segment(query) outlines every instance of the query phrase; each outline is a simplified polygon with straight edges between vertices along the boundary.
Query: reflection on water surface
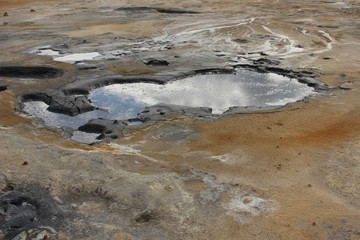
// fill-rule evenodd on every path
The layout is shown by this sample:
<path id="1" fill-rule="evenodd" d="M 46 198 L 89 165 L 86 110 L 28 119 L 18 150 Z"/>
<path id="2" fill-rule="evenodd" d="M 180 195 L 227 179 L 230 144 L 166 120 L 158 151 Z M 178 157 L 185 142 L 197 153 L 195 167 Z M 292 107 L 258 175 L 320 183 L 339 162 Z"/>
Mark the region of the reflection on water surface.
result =
<path id="1" fill-rule="evenodd" d="M 214 74 L 198 75 L 185 78 L 181 80 L 172 81 L 164 85 L 149 83 L 134 83 L 110 85 L 93 90 L 89 97 L 95 106 L 101 109 L 81 114 L 73 117 L 62 114 L 53 113 L 46 110 L 47 105 L 41 102 L 26 102 L 24 110 L 28 113 L 35 115 L 43 119 L 46 125 L 51 126 L 78 128 L 89 120 L 99 118 L 124 120 L 136 118 L 137 114 L 141 112 L 145 107 L 161 103 L 194 107 L 208 107 L 212 108 L 214 114 L 221 114 L 233 106 L 271 106 L 284 105 L 288 103 L 298 101 L 311 94 L 314 93 L 314 89 L 298 82 L 297 80 L 271 73 L 259 73 L 246 70 L 242 70 L 234 74 Z"/>
<path id="2" fill-rule="evenodd" d="M 93 91 L 90 97 L 96 106 L 108 110 L 110 116 L 115 116 L 121 119 L 135 117 L 145 106 L 149 106 L 161 103 L 187 106 L 194 107 L 208 107 L 212 108 L 214 114 L 221 114 L 233 106 L 267 106 L 282 105 L 300 100 L 309 95 L 313 89 L 294 80 L 275 74 L 270 73 L 266 74 L 244 70 L 236 74 L 212 74 L 192 76 L 184 79 L 170 82 L 164 85 L 145 83 L 119 84 L 99 88 Z"/>

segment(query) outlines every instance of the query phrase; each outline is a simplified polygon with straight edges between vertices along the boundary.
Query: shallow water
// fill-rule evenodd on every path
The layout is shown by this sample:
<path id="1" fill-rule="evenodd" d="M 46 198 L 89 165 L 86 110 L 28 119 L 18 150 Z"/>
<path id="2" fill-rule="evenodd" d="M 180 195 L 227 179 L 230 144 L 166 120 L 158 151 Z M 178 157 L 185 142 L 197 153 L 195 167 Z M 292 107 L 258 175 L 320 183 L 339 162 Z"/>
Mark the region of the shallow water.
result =
<path id="1" fill-rule="evenodd" d="M 208 107 L 212 108 L 214 114 L 221 114 L 228 110 L 231 106 L 273 106 L 282 105 L 300 100 L 312 93 L 314 89 L 293 79 L 270 73 L 266 74 L 254 72 L 246 70 L 242 70 L 236 74 L 212 74 L 192 76 L 184 79 L 170 82 L 164 85 L 145 83 L 119 84 L 102 87 L 95 90 L 91 93 L 90 98 L 96 106 L 107 110 L 110 116 L 122 119 L 133 118 L 146 106 L 156 105 L 161 103 L 194 107 Z"/>
<path id="2" fill-rule="evenodd" d="M 95 106 L 100 110 L 84 113 L 77 116 L 69 116 L 62 114 L 54 113 L 47 110 L 48 105 L 42 102 L 34 101 L 25 103 L 24 111 L 28 113 L 36 116 L 44 120 L 45 125 L 59 127 L 70 127 L 75 129 L 92 119 L 101 118 L 115 120 L 121 120 L 134 119 L 146 106 L 150 106 L 158 104 L 168 104 L 192 107 L 208 107 L 212 108 L 214 114 L 222 114 L 231 107 L 236 106 L 280 106 L 292 102 L 298 101 L 309 95 L 314 93 L 314 89 L 298 82 L 297 80 L 271 73 L 264 74 L 246 70 L 242 70 L 235 74 L 210 74 L 193 76 L 180 80 L 172 81 L 164 85 L 149 83 L 140 83 L 118 84 L 103 87 L 93 90 L 89 97 Z"/>
<path id="3" fill-rule="evenodd" d="M 96 110 L 91 112 L 87 112 L 76 116 L 69 116 L 64 114 L 56 113 L 51 112 L 47 110 L 48 105 L 43 102 L 39 101 L 31 101 L 29 102 L 25 102 L 23 110 L 27 113 L 33 115 L 42 119 L 45 125 L 53 127 L 69 127 L 75 129 L 83 125 L 89 121 L 89 120 L 104 117 L 108 115 L 105 111 Z"/>

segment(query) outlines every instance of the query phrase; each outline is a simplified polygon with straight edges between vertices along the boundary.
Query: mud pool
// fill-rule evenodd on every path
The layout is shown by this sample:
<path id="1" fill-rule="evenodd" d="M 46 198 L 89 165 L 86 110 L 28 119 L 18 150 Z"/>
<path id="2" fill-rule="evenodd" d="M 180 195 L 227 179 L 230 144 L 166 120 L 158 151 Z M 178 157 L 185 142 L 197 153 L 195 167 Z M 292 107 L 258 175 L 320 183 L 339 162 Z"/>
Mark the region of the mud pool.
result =
<path id="1" fill-rule="evenodd" d="M 138 114 L 147 106 L 151 106 L 159 104 L 175 105 L 200 108 L 201 107 L 210 107 L 213 114 L 222 114 L 227 111 L 230 107 L 242 107 L 253 106 L 257 107 L 276 106 L 281 106 L 301 100 L 307 96 L 315 93 L 314 89 L 304 84 L 299 83 L 296 79 L 292 79 L 273 73 L 262 73 L 246 70 L 242 70 L 234 74 L 208 74 L 192 76 L 179 80 L 171 81 L 165 84 L 145 83 L 138 83 L 116 84 L 98 88 L 92 91 L 89 97 L 96 108 L 96 110 L 75 116 L 70 116 L 51 112 L 47 110 L 48 105 L 39 101 L 24 102 L 24 111 L 29 114 L 34 115 L 42 119 L 47 126 L 60 127 L 68 127 L 76 129 L 92 119 L 126 120 L 131 119 L 136 119 Z"/>

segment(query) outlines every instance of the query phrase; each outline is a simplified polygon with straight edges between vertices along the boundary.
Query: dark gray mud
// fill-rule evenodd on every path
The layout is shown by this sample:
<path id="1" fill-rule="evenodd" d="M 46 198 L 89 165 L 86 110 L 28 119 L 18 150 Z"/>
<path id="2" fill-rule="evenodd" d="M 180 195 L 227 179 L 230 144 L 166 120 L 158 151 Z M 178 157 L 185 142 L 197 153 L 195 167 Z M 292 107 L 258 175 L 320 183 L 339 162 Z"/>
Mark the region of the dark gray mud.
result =
<path id="1" fill-rule="evenodd" d="M 56 113 L 61 113 L 69 116 L 73 116 L 90 111 L 95 110 L 95 108 L 91 103 L 89 99 L 85 96 L 73 95 L 49 95 L 45 93 L 37 93 L 33 94 L 26 94 L 22 96 L 22 102 L 33 101 L 39 101 L 43 102 L 48 105 L 49 105 L 47 109 L 51 112 Z"/>
<path id="2" fill-rule="evenodd" d="M 148 59 L 143 61 L 145 65 L 150 66 L 168 66 L 170 63 L 169 62 L 165 60 L 152 59 Z"/>
<path id="3" fill-rule="evenodd" d="M 47 190 L 35 185 L 29 185 L 25 187 L 20 187 L 15 190 L 0 193 L 0 229 L 5 235 L 4 240 L 17 239 L 40 239 L 39 237 L 43 237 L 42 239 L 49 239 L 64 223 L 64 212 L 59 208 L 59 204 L 51 197 Z"/>
<path id="4" fill-rule="evenodd" d="M 3 91 L 4 91 L 8 89 L 8 86 L 2 85 L 0 85 L 0 92 Z"/>
<path id="5" fill-rule="evenodd" d="M 60 77 L 64 74 L 63 70 L 49 67 L 31 66 L 0 66 L 0 77 L 14 78 L 21 79 L 43 79 L 56 78 Z"/>

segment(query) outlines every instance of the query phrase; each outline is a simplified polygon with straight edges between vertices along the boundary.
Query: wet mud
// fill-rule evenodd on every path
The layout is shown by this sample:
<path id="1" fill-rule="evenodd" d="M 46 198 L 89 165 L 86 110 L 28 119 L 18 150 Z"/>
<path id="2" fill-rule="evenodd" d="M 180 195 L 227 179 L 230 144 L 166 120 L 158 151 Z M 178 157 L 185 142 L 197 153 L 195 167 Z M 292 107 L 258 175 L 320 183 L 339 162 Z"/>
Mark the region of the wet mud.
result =
<path id="1" fill-rule="evenodd" d="M 358 239 L 360 222 L 359 154 L 360 140 L 360 85 L 359 32 L 360 4 L 355 1 L 193 1 L 95 1 L 91 0 L 67 1 L 14 0 L 0 2 L 0 103 L 0 239 L 295 239 Z M 131 117 L 109 117 L 109 105 L 97 105 L 94 94 L 110 87 L 142 84 L 167 88 L 171 83 L 198 76 L 215 75 L 233 75 L 241 71 L 281 76 L 306 89 L 311 89 L 311 94 L 282 105 L 228 105 L 217 114 L 214 106 L 178 105 L 170 101 L 152 103 L 134 109 Z M 38 117 L 28 115 L 29 108 L 38 112 Z"/>
<path id="2" fill-rule="evenodd" d="M 48 79 L 60 77 L 63 75 L 63 71 L 59 69 L 57 69 L 46 67 L 36 67 L 8 66 L 6 67 L 0 67 L 0 77 L 14 78 L 21 79 Z"/>

